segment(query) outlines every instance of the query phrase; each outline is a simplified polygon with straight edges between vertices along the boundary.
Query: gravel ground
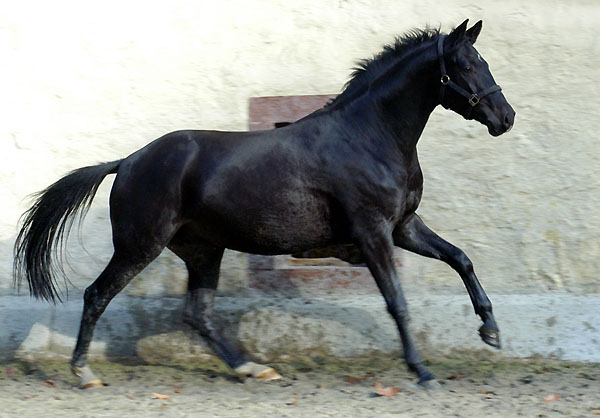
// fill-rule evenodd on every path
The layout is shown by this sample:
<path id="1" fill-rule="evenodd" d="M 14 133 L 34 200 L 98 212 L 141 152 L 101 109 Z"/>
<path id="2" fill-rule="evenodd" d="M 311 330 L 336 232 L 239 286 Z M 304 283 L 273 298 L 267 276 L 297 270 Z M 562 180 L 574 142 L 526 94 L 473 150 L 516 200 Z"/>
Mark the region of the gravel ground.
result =
<path id="1" fill-rule="evenodd" d="M 535 417 L 568 416 L 580 417 L 600 416 L 600 364 L 577 364 L 539 359 L 523 361 L 497 360 L 464 356 L 456 358 L 431 361 L 430 368 L 437 376 L 441 385 L 439 389 L 424 391 L 414 384 L 401 361 L 374 358 L 342 363 L 330 363 L 321 358 L 277 364 L 273 364 L 284 376 L 283 380 L 265 383 L 251 379 L 244 381 L 237 380 L 220 363 L 154 365 L 115 363 L 92 363 L 93 369 L 108 383 L 105 387 L 85 390 L 77 389 L 77 379 L 71 375 L 66 363 L 38 363 L 8 362 L 0 363 L 0 417 L 7 417 L 160 417 L 261 417 L 265 416 L 290 417 L 349 416 L 355 417 L 404 416 L 440 417 L 449 416 L 480 417 L 505 417 L 520 416 Z M 378 392 L 394 396 L 378 396 Z"/>

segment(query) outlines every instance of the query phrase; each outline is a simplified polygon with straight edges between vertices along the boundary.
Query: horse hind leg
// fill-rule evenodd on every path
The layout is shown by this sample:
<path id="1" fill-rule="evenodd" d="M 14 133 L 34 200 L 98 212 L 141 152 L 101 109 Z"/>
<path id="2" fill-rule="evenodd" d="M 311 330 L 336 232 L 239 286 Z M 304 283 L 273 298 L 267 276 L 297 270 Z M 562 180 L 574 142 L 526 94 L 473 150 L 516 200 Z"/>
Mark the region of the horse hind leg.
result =
<path id="1" fill-rule="evenodd" d="M 71 362 L 71 371 L 80 378 L 80 387 L 85 389 L 104 385 L 100 379 L 96 377 L 88 365 L 87 354 L 96 323 L 110 302 L 130 281 L 134 277 L 158 255 L 160 251 L 155 252 L 141 256 L 134 257 L 128 254 L 115 252 L 105 269 L 94 282 L 84 292 L 84 305 L 81 322 L 76 345 Z"/>
<path id="2" fill-rule="evenodd" d="M 184 311 L 184 322 L 197 329 L 210 347 L 240 378 L 253 377 L 268 381 L 282 378 L 273 368 L 263 365 L 248 361 L 242 353 L 231 345 L 214 323 L 214 300 L 218 283 L 220 265 L 224 249 L 196 243 L 192 244 L 181 244 L 182 231 L 173 241 L 180 243 L 173 243 L 168 247 L 185 262 L 189 275 L 188 288 Z"/>

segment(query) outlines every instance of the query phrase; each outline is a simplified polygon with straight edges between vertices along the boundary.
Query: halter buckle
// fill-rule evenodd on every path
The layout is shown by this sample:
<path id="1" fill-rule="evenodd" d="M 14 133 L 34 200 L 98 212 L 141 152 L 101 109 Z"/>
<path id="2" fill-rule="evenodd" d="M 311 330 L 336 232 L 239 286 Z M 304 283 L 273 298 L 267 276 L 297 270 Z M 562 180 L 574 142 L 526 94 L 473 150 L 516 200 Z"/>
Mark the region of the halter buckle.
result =
<path id="1" fill-rule="evenodd" d="M 441 84 L 444 85 L 448 85 L 450 83 L 450 79 L 449 75 L 445 74 L 441 76 Z"/>
<path id="2" fill-rule="evenodd" d="M 474 93 L 474 94 L 471 95 L 468 100 L 469 104 L 473 107 L 477 105 L 480 101 L 480 99 L 478 95 Z"/>

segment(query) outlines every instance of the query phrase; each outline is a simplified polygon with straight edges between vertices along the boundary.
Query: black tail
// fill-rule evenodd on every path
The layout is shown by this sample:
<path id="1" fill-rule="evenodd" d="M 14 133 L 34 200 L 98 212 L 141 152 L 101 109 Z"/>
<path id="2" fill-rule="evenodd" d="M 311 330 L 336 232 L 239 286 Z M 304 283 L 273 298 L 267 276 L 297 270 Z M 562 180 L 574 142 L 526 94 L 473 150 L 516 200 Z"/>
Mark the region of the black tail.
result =
<path id="1" fill-rule="evenodd" d="M 80 212 L 79 221 L 84 218 L 101 183 L 108 174 L 116 173 L 122 160 L 120 160 L 74 170 L 44 190 L 36 194 L 35 204 L 23 214 L 23 225 L 16 239 L 14 250 L 14 276 L 15 284 L 18 288 L 23 278 L 27 278 L 30 294 L 35 297 L 56 303 L 56 299 L 61 301 L 55 276 L 64 273 L 61 261 L 68 234 L 74 222 L 76 213 Z"/>

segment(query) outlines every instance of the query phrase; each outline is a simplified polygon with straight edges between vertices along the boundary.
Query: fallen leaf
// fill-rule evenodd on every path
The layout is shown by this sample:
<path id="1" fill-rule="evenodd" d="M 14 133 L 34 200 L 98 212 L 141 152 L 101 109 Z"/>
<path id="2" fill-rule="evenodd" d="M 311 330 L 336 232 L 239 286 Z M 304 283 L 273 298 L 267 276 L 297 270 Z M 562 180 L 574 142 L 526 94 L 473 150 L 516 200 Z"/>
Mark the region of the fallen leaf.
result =
<path id="1" fill-rule="evenodd" d="M 183 393 L 183 391 L 182 391 L 180 386 L 175 385 L 174 388 L 174 392 L 177 393 Z"/>
<path id="2" fill-rule="evenodd" d="M 15 368 L 13 367 L 7 367 L 6 372 L 7 375 L 10 376 L 15 374 Z"/>
<path id="3" fill-rule="evenodd" d="M 291 398 L 291 400 L 290 401 L 285 404 L 287 405 L 294 405 L 298 402 L 298 398 Z"/>
<path id="4" fill-rule="evenodd" d="M 558 400 L 561 396 L 556 394 L 552 394 L 545 397 L 544 400 L 546 402 L 550 402 Z"/>
<path id="5" fill-rule="evenodd" d="M 55 382 L 51 380 L 46 380 L 42 382 L 43 385 L 50 388 L 53 387 L 55 387 Z"/>
<path id="6" fill-rule="evenodd" d="M 347 376 L 347 382 L 352 385 L 354 385 L 360 383 L 364 380 L 364 376 L 362 379 L 361 377 Z"/>
<path id="7" fill-rule="evenodd" d="M 478 390 L 479 395 L 480 394 L 495 395 L 496 395 L 496 391 L 495 393 L 494 391 L 481 388 L 481 389 Z"/>
<path id="8" fill-rule="evenodd" d="M 157 393 L 153 393 L 152 395 L 152 399 L 167 399 L 171 398 L 171 395 L 166 395 Z"/>
<path id="9" fill-rule="evenodd" d="M 600 409 L 598 410 L 592 410 L 592 413 L 596 415 L 600 415 Z"/>
<path id="10" fill-rule="evenodd" d="M 447 377 L 448 380 L 462 380 L 467 376 L 462 374 L 458 374 L 456 375 L 452 375 Z"/>
<path id="11" fill-rule="evenodd" d="M 377 382 L 376 381 L 374 386 L 376 390 L 376 394 L 379 396 L 386 397 L 392 397 L 397 395 L 399 391 L 399 387 L 384 387 L 381 383 Z"/>

